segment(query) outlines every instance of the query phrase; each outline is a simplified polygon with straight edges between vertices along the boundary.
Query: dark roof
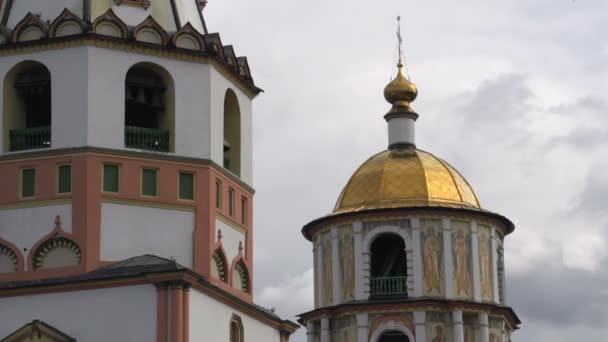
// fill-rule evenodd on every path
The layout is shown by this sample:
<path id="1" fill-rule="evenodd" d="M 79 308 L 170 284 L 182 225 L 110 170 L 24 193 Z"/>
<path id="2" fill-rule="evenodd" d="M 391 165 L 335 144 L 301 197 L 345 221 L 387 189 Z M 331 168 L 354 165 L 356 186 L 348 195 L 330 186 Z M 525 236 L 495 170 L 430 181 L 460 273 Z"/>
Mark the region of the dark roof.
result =
<path id="1" fill-rule="evenodd" d="M 161 273 L 184 270 L 184 271 L 189 269 L 172 260 L 166 259 L 152 255 L 144 255 L 131 258 L 111 264 L 88 273 L 72 276 L 42 279 L 0 283 L 0 291 L 4 290 L 35 286 L 39 286 L 58 285 L 66 283 L 101 280 L 117 278 L 124 278 L 153 273 Z"/>

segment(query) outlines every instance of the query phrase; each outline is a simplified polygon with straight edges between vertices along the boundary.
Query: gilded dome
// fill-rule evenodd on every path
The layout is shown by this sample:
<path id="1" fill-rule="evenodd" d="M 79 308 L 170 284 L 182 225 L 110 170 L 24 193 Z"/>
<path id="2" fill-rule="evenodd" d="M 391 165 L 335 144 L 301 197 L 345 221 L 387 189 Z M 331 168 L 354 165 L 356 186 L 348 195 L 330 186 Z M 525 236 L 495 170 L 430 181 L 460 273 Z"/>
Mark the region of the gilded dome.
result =
<path id="1" fill-rule="evenodd" d="M 368 159 L 353 175 L 343 190 L 337 202 L 334 212 L 336 214 L 374 209 L 381 209 L 411 207 L 445 207 L 481 210 L 480 204 L 473 190 L 466 180 L 454 168 L 444 161 L 430 153 L 413 148 L 396 148 L 381 152 Z"/>

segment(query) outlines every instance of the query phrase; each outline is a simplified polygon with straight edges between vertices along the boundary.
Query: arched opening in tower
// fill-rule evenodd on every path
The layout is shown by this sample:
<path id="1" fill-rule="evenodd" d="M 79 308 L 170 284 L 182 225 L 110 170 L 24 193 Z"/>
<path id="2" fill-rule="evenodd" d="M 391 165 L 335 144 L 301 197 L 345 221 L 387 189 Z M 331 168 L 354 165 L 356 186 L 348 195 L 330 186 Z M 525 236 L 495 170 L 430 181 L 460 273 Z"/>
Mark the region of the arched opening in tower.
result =
<path id="1" fill-rule="evenodd" d="M 131 67 L 126 76 L 125 87 L 125 147 L 164 152 L 169 152 L 171 144 L 171 132 L 174 125 L 173 110 L 173 82 L 168 72 L 159 66 L 148 63 L 141 63 Z"/>
<path id="2" fill-rule="evenodd" d="M 234 91 L 229 88 L 226 92 L 224 102 L 224 125 L 223 130 L 224 134 L 223 157 L 223 166 L 239 177 L 240 176 L 241 170 L 241 116 L 239 103 L 236 95 Z"/>
<path id="3" fill-rule="evenodd" d="M 401 237 L 395 234 L 384 234 L 375 239 L 371 246 L 371 266 L 370 293 L 372 296 L 393 295 L 407 295 L 407 262 L 405 250 L 405 243 Z"/>
<path id="4" fill-rule="evenodd" d="M 5 151 L 15 151 L 50 147 L 51 143 L 51 75 L 48 69 L 41 63 L 30 61 L 25 61 L 17 65 L 7 73 L 4 82 L 4 112 L 3 121 L 5 129 L 4 136 L 8 138 L 4 140 Z"/>
<path id="5" fill-rule="evenodd" d="M 378 340 L 378 342 L 410 342 L 410 340 L 406 335 L 401 332 L 395 331 L 390 331 L 381 335 L 381 336 Z"/>

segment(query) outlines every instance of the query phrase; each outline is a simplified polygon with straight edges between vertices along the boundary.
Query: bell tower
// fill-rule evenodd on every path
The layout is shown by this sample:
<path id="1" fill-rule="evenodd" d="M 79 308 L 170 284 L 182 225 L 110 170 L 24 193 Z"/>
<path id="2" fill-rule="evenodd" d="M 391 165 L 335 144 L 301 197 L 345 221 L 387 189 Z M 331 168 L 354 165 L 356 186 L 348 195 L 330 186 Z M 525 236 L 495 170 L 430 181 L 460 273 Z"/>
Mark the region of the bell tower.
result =
<path id="1" fill-rule="evenodd" d="M 82 323 L 77 315 L 54 315 L 52 306 L 33 306 L 34 297 L 18 297 L 23 293 L 45 295 L 61 282 L 64 301 L 52 294 L 47 303 L 66 308 L 102 295 L 120 314 L 141 315 L 146 337 L 128 338 L 138 322 L 122 321 L 102 340 L 159 341 L 179 342 L 205 335 L 217 340 L 262 334 L 264 340 L 285 341 L 296 326 L 253 305 L 253 271 L 252 103 L 261 90 L 254 83 L 246 57 L 239 57 L 231 45 L 224 45 L 218 33 L 208 33 L 203 14 L 205 0 L 0 0 L 0 224 L 0 339 L 37 318 L 79 340 L 99 341 L 102 327 Z M 92 304 L 82 310 L 110 313 Z M 107 296 L 100 294 L 103 288 L 113 288 Z M 92 287 L 90 299 L 81 290 Z M 198 324 L 188 325 L 190 316 Z"/>
<path id="2" fill-rule="evenodd" d="M 411 106 L 419 91 L 404 71 L 404 61 L 400 50 L 396 77 L 384 88 L 384 97 L 392 107 L 384 117 L 388 124 L 388 148 L 372 156 L 357 169 L 345 186 L 332 213 L 303 226 L 302 233 L 313 245 L 315 292 L 315 310 L 300 315 L 300 322 L 306 326 L 308 342 L 508 342 L 520 323 L 515 313 L 506 304 L 503 246 L 506 236 L 514 230 L 514 224 L 502 215 L 483 209 L 472 187 L 454 167 L 438 157 L 417 147 L 415 139 L 415 124 L 419 116 Z M 401 51 L 401 35 L 399 29 L 398 37 Z"/>

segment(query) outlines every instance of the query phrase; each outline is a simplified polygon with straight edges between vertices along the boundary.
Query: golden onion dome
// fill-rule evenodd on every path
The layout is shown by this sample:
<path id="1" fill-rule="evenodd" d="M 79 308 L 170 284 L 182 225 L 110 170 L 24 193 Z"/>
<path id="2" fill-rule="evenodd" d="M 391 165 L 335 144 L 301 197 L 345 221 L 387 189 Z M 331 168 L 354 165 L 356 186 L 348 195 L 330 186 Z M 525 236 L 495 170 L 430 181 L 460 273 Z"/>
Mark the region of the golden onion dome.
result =
<path id="1" fill-rule="evenodd" d="M 403 69 L 403 64 L 399 61 L 397 76 L 384 88 L 384 97 L 393 106 L 389 114 L 394 113 L 414 113 L 414 112 L 410 105 L 416 98 L 418 93 L 416 85 L 409 80 L 404 74 Z"/>
<path id="2" fill-rule="evenodd" d="M 356 212 L 365 210 L 416 207 L 443 207 L 481 210 L 480 204 L 472 188 L 457 170 L 444 161 L 430 153 L 413 148 L 395 148 L 378 153 L 366 161 L 352 176 L 343 190 L 338 200 L 333 214 Z"/>

